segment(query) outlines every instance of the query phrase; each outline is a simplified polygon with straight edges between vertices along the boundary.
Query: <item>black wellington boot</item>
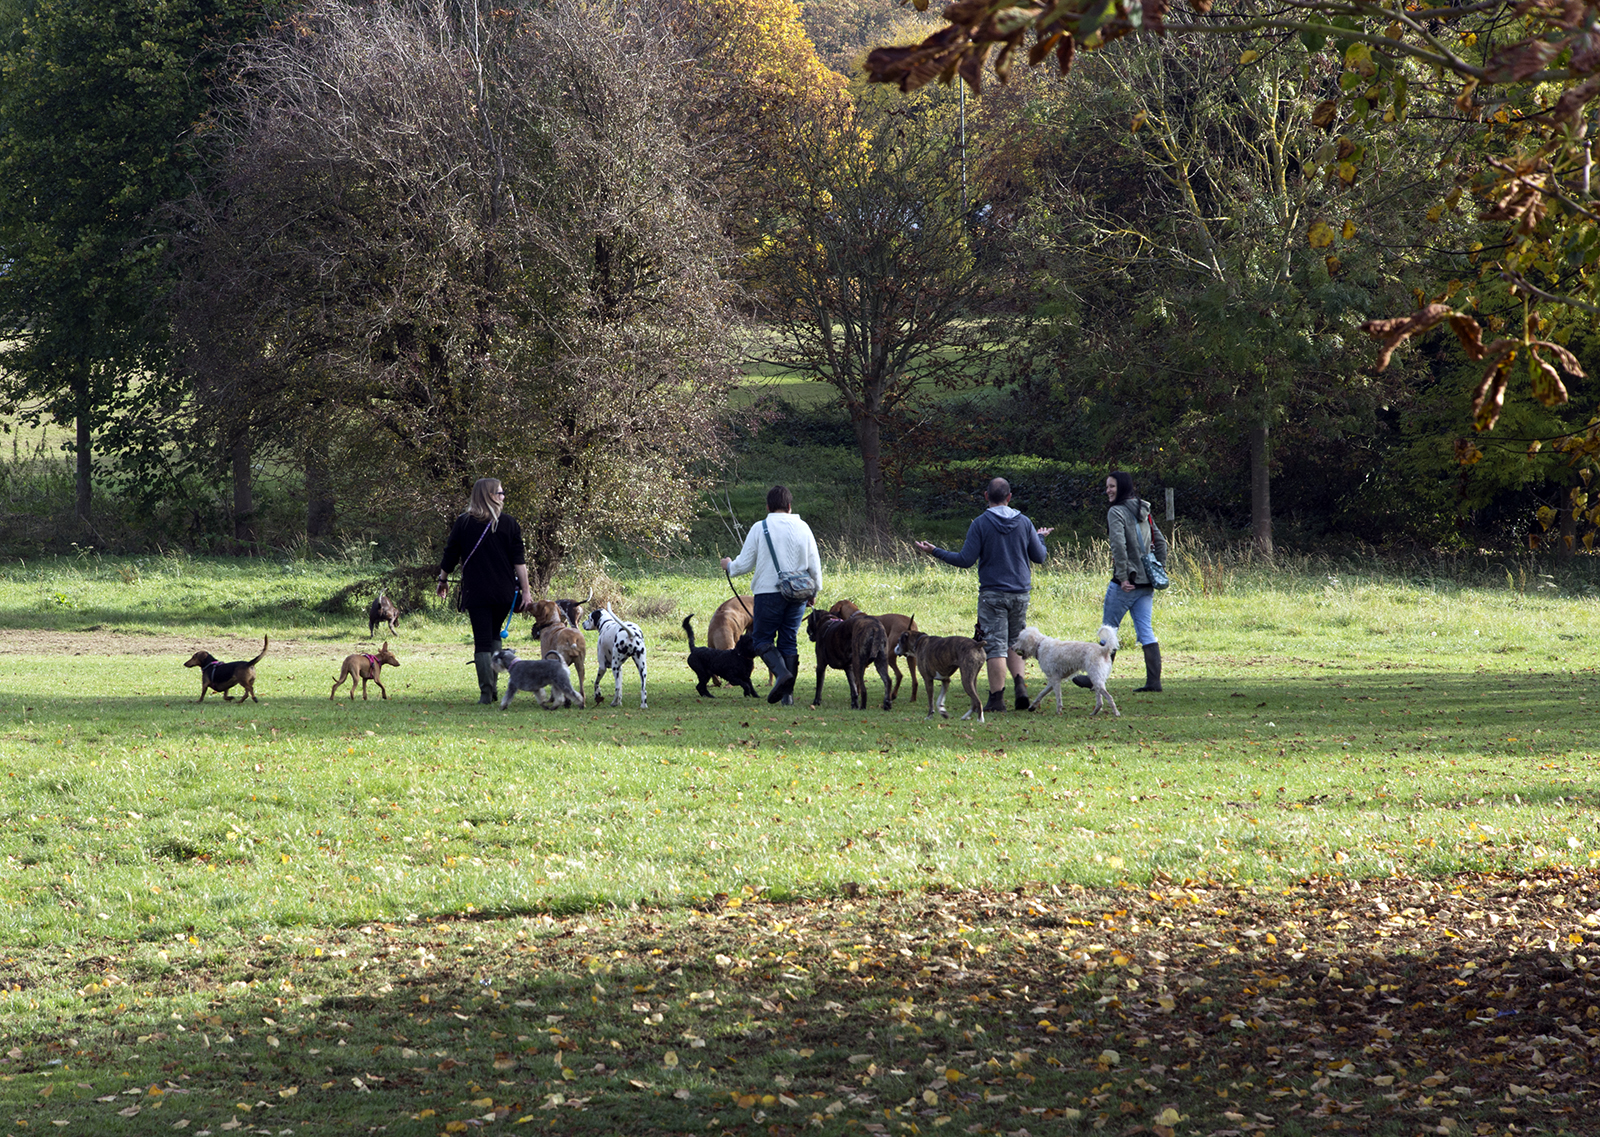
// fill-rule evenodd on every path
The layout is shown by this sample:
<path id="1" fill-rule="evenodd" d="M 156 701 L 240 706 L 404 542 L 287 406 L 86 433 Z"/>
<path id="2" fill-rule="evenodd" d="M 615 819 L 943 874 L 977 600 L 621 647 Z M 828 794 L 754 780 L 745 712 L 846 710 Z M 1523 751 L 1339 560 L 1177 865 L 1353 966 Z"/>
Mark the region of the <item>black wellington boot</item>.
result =
<path id="1" fill-rule="evenodd" d="M 1006 711 L 1004 694 L 1003 690 L 991 691 L 987 702 L 983 708 L 985 714 L 1001 712 Z"/>
<path id="2" fill-rule="evenodd" d="M 1024 678 L 1020 676 L 1014 676 L 1014 706 L 1017 711 L 1025 711 L 1030 709 L 1030 703 Z"/>
<path id="3" fill-rule="evenodd" d="M 480 690 L 479 706 L 498 702 L 498 683 L 491 662 L 491 653 L 475 653 L 473 658 Z"/>
<path id="4" fill-rule="evenodd" d="M 798 670 L 799 658 L 797 654 L 785 654 L 783 658 L 786 667 L 798 678 Z M 792 692 L 783 696 L 780 701 L 780 705 L 789 706 L 793 706 L 793 697 Z"/>
<path id="5" fill-rule="evenodd" d="M 1145 685 L 1134 690 L 1137 692 L 1162 692 L 1162 661 L 1159 643 L 1143 645 L 1147 676 Z"/>
<path id="6" fill-rule="evenodd" d="M 761 658 L 776 679 L 767 699 L 770 704 L 777 704 L 786 696 L 791 694 L 795 684 L 796 671 L 787 666 L 788 660 L 774 647 L 768 649 L 761 654 Z"/>
<path id="7" fill-rule="evenodd" d="M 1087 675 L 1079 673 L 1072 676 L 1070 681 L 1076 686 L 1086 689 L 1092 689 L 1092 684 Z"/>

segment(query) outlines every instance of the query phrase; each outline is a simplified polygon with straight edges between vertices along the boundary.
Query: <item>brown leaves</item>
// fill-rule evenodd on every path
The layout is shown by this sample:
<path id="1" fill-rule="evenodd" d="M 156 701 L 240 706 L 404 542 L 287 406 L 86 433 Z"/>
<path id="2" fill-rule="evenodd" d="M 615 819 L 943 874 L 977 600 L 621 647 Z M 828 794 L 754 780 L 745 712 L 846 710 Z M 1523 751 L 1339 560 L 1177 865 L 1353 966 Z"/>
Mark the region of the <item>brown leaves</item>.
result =
<path id="1" fill-rule="evenodd" d="M 1472 402 L 1475 429 L 1481 431 L 1492 429 L 1503 408 L 1510 367 L 1515 358 L 1515 346 L 1512 341 L 1501 339 L 1493 342 L 1485 354 L 1492 364 L 1473 393 Z"/>
<path id="2" fill-rule="evenodd" d="M 1374 367 L 1374 371 L 1381 372 L 1387 368 L 1394 350 L 1413 335 L 1429 330 L 1445 319 L 1461 315 L 1442 303 L 1433 303 L 1408 316 L 1369 320 L 1361 325 L 1361 331 L 1381 340 L 1382 349 Z"/>
<path id="3" fill-rule="evenodd" d="M 1061 74 L 1069 70 L 1078 46 L 1098 47 L 1138 30 L 1159 32 L 1169 6 L 1166 0 L 1117 0 L 1108 8 L 1094 1 L 1078 9 L 1057 4 L 1022 10 L 1003 0 L 958 0 L 943 12 L 947 25 L 914 46 L 875 48 L 866 59 L 869 82 L 898 84 L 902 91 L 912 91 L 937 78 L 947 83 L 957 76 L 979 91 L 989 44 L 1003 44 L 994 64 L 996 74 L 1004 83 L 1028 29 L 1033 28 L 1037 39 L 1026 55 L 1028 66 L 1038 66 L 1054 51 Z M 1209 5 L 1193 5 L 1202 14 Z"/>
<path id="4" fill-rule="evenodd" d="M 1498 50 L 1491 58 L 1488 65 L 1489 81 L 1497 83 L 1517 82 L 1546 68 L 1565 47 L 1565 43 L 1542 40 L 1529 40 Z"/>

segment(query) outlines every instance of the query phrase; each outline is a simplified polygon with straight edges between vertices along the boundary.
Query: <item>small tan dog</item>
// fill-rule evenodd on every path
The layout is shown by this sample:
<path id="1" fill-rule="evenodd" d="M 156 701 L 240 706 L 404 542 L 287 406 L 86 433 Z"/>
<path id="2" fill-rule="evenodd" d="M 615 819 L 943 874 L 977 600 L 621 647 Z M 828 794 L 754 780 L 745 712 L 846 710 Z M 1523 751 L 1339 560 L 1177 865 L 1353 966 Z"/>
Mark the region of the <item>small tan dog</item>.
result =
<path id="1" fill-rule="evenodd" d="M 1097 644 L 1055 639 L 1044 635 L 1034 626 L 1025 627 L 1017 640 L 1016 651 L 1022 658 L 1035 658 L 1048 683 L 1032 705 L 1032 709 L 1038 709 L 1053 688 L 1056 694 L 1058 714 L 1062 711 L 1062 683 L 1079 671 L 1085 672 L 1095 693 L 1096 703 L 1092 715 L 1099 715 L 1102 705 L 1109 704 L 1112 714 L 1120 718 L 1120 713 L 1106 686 L 1111 670 L 1113 656 L 1120 646 L 1115 628 L 1105 624 L 1100 628 Z"/>
<path id="2" fill-rule="evenodd" d="M 378 685 L 382 699 L 387 699 L 386 690 L 380 679 L 381 669 L 384 665 L 399 667 L 401 662 L 390 650 L 388 641 L 384 641 L 375 654 L 353 653 L 344 658 L 340 674 L 330 692 L 330 701 L 348 676 L 350 683 L 350 699 L 354 701 L 357 679 L 361 682 L 362 700 L 367 700 L 367 685 L 369 681 Z"/>

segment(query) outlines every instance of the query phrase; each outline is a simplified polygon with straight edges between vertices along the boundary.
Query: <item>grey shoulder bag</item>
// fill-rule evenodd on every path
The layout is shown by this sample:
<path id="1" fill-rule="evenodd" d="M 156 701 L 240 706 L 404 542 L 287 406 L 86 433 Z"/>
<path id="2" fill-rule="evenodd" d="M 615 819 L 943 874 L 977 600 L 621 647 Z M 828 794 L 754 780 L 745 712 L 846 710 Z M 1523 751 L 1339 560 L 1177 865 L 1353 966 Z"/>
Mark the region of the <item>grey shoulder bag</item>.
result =
<path id="1" fill-rule="evenodd" d="M 779 562 L 770 534 L 767 522 L 763 520 L 762 524 L 764 536 L 777 573 L 779 594 L 789 601 L 808 601 L 814 599 L 817 593 L 817 584 L 808 569 L 784 570 Z"/>

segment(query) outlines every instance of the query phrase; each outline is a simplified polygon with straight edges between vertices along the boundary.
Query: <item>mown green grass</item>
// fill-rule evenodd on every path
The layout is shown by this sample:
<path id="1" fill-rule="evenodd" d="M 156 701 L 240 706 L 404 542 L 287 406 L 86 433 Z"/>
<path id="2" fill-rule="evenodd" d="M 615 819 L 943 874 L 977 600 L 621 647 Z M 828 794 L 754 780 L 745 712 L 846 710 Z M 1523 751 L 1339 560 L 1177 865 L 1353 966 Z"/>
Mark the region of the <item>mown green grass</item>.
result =
<path id="1" fill-rule="evenodd" d="M 15 865 L 0 925 L 10 942 L 39 942 L 89 931 L 131 938 L 194 927 L 325 924 L 460 911 L 567 912 L 605 903 L 679 903 L 748 886 L 775 897 L 829 894 L 849 880 L 872 890 L 1062 880 L 1094 885 L 1155 876 L 1283 881 L 1332 870 L 1357 876 L 1589 858 L 1593 602 L 1559 595 L 1282 576 L 1206 597 L 1184 576 L 1157 604 L 1157 626 L 1167 657 L 1167 691 L 1155 697 L 1131 692 L 1143 675 L 1131 635 L 1112 682 L 1123 717 L 1089 718 L 1086 694 L 1069 689 L 1066 714 L 997 715 L 987 724 L 927 721 L 907 682 L 892 712 L 848 710 L 843 676 L 828 675 L 820 709 L 693 693 L 679 620 L 694 611 L 701 629 L 726 589 L 701 564 L 613 573 L 631 601 L 671 610 L 643 621 L 652 648 L 650 709 L 639 710 L 637 674 L 625 671 L 622 706 L 548 714 L 521 698 L 505 713 L 473 704 L 464 623 L 448 611 L 408 618 L 394 644 L 404 666 L 386 672 L 390 701 L 328 701 L 339 658 L 365 640 L 362 619 L 310 612 L 350 569 L 197 562 L 143 568 L 131 584 L 116 561 L 8 570 L 0 594 L 10 628 L 100 629 L 115 654 L 10 654 L 0 677 L 0 738 L 8 784 L 0 846 Z M 933 633 L 967 633 L 973 614 L 973 577 L 924 562 L 871 571 L 849 566 L 829 579 L 825 600 L 848 595 L 870 610 L 910 611 Z M 1039 574 L 1033 619 L 1052 634 L 1084 638 L 1098 624 L 1099 574 L 1068 568 Z M 230 658 L 253 654 L 263 633 L 275 641 L 260 669 L 260 704 L 193 703 L 199 684 L 181 661 L 202 645 Z M 816 686 L 807 664 L 797 691 L 808 704 Z"/>
<path id="2" fill-rule="evenodd" d="M 601 581 L 644 626 L 651 645 L 649 710 L 628 668 L 621 706 L 544 713 L 520 695 L 508 712 L 475 706 L 465 623 L 444 609 L 408 615 L 393 643 L 403 666 L 384 672 L 391 700 L 328 700 L 339 658 L 367 642 L 360 613 L 319 614 L 322 601 L 381 565 L 82 557 L 6 567 L 0 575 L 0 841 L 1 1029 L 20 1054 L 0 1077 L 0 1117 L 134 1133 L 307 1126 L 429 1133 L 493 1113 L 551 1131 L 755 1127 L 820 1119 L 825 1133 L 884 1116 L 834 1083 L 858 1077 L 850 1055 L 870 1053 L 879 1092 L 925 1094 L 928 1044 L 941 1066 L 968 1071 L 996 1057 L 1018 1088 L 925 1106 L 1016 1128 L 1016 1103 L 1091 1111 L 1103 1070 L 1028 1067 L 996 1002 L 974 1018 L 910 987 L 851 991 L 854 933 L 785 931 L 808 898 L 972 895 L 1019 887 L 1051 900 L 1078 887 L 1291 889 L 1296 883 L 1589 865 L 1595 858 L 1592 725 L 1596 607 L 1580 584 L 1513 566 L 1508 586 L 1352 564 L 1267 568 L 1180 545 L 1155 619 L 1168 662 L 1165 693 L 1134 695 L 1143 673 L 1130 629 L 1111 684 L 1124 715 L 1090 719 L 1088 695 L 1069 687 L 1066 713 L 1004 714 L 985 724 L 925 721 L 906 684 L 892 712 L 848 710 L 842 676 L 829 674 L 820 709 L 693 694 L 679 621 L 693 611 L 699 628 L 727 591 L 711 563 L 609 564 Z M 825 597 L 911 613 L 931 632 L 966 633 L 973 619 L 976 579 L 921 559 L 863 565 L 830 551 Z M 1036 579 L 1033 620 L 1053 635 L 1092 635 L 1107 571 L 1096 546 L 1064 544 Z M 255 704 L 194 703 L 199 683 L 181 661 L 202 645 L 232 659 L 252 653 L 271 634 Z M 696 909 L 746 899 L 752 964 L 740 962 L 741 924 L 695 940 Z M 1005 952 L 1034 948 L 1026 921 L 946 933 Z M 873 943 L 892 961 L 920 930 L 873 924 Z M 1089 1014 L 1100 989 L 1067 985 L 1061 998 Z M 723 976 L 749 966 L 750 992 L 731 995 Z M 549 1105 L 563 1084 L 593 1112 Z M 796 1107 L 767 1102 L 786 1086 L 806 1092 Z M 790 1008 L 782 1027 L 759 999 Z M 716 1011 L 690 995 L 722 992 Z"/>

